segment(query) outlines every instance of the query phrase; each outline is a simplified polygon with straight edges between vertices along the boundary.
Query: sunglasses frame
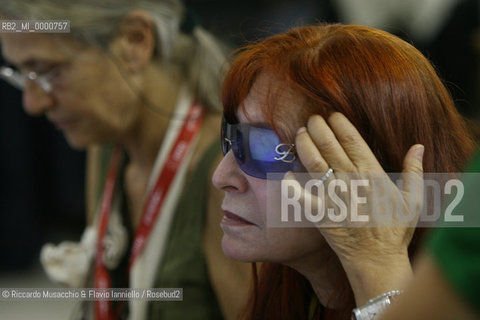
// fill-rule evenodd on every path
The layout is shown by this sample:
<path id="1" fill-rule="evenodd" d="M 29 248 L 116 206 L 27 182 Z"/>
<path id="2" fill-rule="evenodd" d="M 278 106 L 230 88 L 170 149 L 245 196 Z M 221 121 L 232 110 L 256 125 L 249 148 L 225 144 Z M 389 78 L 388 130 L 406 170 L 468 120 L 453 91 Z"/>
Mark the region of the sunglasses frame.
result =
<path id="1" fill-rule="evenodd" d="M 221 130 L 221 141 L 222 151 L 225 156 L 231 148 L 237 163 L 243 172 L 251 176 L 262 179 L 267 179 L 267 173 L 284 173 L 288 171 L 299 171 L 303 168 L 295 152 L 295 145 L 281 142 L 272 146 L 272 150 L 276 155 L 269 159 L 262 160 L 256 159 L 252 155 L 250 136 L 254 130 L 261 130 L 264 134 L 269 134 L 277 140 L 281 141 L 274 131 L 264 124 L 259 124 L 239 123 L 231 124 L 223 116 Z M 264 152 L 269 150 L 260 150 Z"/>

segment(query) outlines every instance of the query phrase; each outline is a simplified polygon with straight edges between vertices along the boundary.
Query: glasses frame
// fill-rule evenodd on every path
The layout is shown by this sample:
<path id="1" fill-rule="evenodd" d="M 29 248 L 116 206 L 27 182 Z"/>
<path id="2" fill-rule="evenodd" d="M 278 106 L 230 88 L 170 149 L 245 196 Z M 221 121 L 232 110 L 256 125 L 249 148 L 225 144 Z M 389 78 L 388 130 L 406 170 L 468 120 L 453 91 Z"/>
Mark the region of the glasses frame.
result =
<path id="1" fill-rule="evenodd" d="M 272 146 L 272 150 L 277 154 L 269 160 L 261 160 L 252 158 L 252 152 L 250 148 L 250 130 L 260 129 L 269 131 L 280 141 L 275 133 L 269 128 L 260 124 L 255 125 L 246 123 L 229 123 L 223 116 L 221 128 L 221 144 L 222 152 L 224 157 L 231 149 L 237 163 L 242 171 L 248 175 L 256 178 L 267 179 L 268 173 L 284 173 L 288 171 L 301 171 L 303 167 L 296 154 L 295 145 L 281 142 Z M 276 177 L 272 177 L 272 179 L 281 179 L 280 176 Z"/>
<path id="2" fill-rule="evenodd" d="M 51 93 L 53 89 L 53 85 L 51 82 L 54 77 L 58 75 L 61 65 L 57 65 L 47 72 L 42 74 L 32 71 L 25 73 L 8 66 L 0 66 L 0 77 L 12 85 L 20 90 L 24 90 L 27 81 L 33 81 L 46 93 Z"/>

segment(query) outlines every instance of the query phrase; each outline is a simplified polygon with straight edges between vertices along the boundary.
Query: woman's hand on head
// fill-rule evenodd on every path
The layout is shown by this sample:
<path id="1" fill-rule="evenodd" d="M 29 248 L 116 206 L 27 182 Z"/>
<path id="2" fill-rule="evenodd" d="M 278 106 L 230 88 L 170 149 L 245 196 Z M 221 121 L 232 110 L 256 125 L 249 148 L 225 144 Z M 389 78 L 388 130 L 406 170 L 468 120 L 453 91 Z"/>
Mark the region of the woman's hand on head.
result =
<path id="1" fill-rule="evenodd" d="M 399 289 L 396 283 L 401 281 L 411 273 L 407 249 L 413 235 L 415 225 L 421 212 L 423 203 L 423 153 L 423 145 L 413 145 L 404 158 L 403 171 L 400 177 L 404 184 L 397 187 L 386 173 L 367 144 L 356 129 L 345 116 L 339 113 L 334 113 L 326 120 L 318 115 L 310 116 L 307 128 L 299 128 L 296 139 L 296 147 L 299 158 L 312 177 L 319 173 L 322 175 L 332 168 L 333 172 L 325 181 L 316 183 L 322 187 L 315 193 L 316 188 L 304 189 L 300 183 L 296 183 L 294 187 L 300 189 L 301 201 L 307 200 L 314 207 L 312 211 L 317 213 L 319 205 L 324 212 L 322 220 L 315 223 L 324 237 L 341 261 L 352 286 L 358 303 L 362 303 L 375 295 L 390 290 Z M 347 205 L 343 212 L 338 204 L 340 200 Z M 294 174 L 288 173 L 285 178 L 290 180 Z M 393 273 L 398 274 L 393 279 L 389 279 Z M 331 197 L 332 192 L 338 197 Z M 332 182 L 335 187 L 329 186 Z"/>

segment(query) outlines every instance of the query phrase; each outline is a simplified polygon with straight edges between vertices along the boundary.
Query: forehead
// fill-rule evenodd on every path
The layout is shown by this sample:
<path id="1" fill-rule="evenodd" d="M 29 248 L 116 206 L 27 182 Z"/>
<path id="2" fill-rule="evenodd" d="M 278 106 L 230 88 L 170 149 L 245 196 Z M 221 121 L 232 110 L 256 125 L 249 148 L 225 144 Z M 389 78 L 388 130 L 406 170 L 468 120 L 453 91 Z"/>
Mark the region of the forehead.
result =
<path id="1" fill-rule="evenodd" d="M 264 118 L 261 107 L 262 101 L 266 101 L 266 98 L 261 90 L 254 84 L 251 89 L 243 104 L 244 108 L 239 108 L 237 111 L 237 117 L 240 122 L 245 122 L 262 123 L 264 122 Z"/>
<path id="2" fill-rule="evenodd" d="M 273 112 L 276 115 L 278 115 L 277 119 L 288 119 L 290 124 L 295 124 L 298 117 L 302 112 L 302 107 L 305 101 L 304 97 L 289 86 L 286 81 L 281 81 L 278 76 L 273 75 L 270 73 L 262 72 L 256 79 L 243 103 L 244 104 L 245 114 L 242 112 L 242 108 L 238 108 L 238 118 L 240 122 L 264 123 L 267 122 L 264 116 L 265 113 Z"/>
<path id="3" fill-rule="evenodd" d="M 5 59 L 14 64 L 21 65 L 31 60 L 41 61 L 43 60 L 52 61 L 64 59 L 67 56 L 70 49 L 74 50 L 78 45 L 73 40 L 66 37 L 54 37 L 48 34 L 30 34 L 26 33 L 14 34 L 5 33 L 0 35 L 2 53 Z"/>

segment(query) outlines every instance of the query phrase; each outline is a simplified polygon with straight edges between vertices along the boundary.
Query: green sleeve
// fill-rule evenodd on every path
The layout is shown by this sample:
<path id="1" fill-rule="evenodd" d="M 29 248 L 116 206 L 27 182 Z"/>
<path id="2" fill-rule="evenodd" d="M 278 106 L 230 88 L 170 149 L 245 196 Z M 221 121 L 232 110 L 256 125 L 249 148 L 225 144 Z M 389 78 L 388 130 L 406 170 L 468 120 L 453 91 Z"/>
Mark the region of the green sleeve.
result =
<path id="1" fill-rule="evenodd" d="M 433 230 L 427 239 L 426 246 L 427 251 L 432 255 L 435 262 L 442 272 L 447 280 L 459 294 L 474 308 L 480 312 L 480 227 L 451 227 L 449 228 L 438 228 Z M 465 193 L 463 199 L 457 208 L 465 217 L 469 216 L 469 221 L 476 222 L 471 225 L 479 225 L 480 215 L 480 174 L 475 172 L 480 172 L 480 153 L 478 153 L 471 163 L 467 170 L 468 173 L 463 180 Z"/>
<path id="2" fill-rule="evenodd" d="M 438 228 L 430 236 L 427 243 L 427 249 L 432 255 L 437 265 L 441 270 L 448 281 L 461 296 L 480 312 L 480 228 Z"/>

